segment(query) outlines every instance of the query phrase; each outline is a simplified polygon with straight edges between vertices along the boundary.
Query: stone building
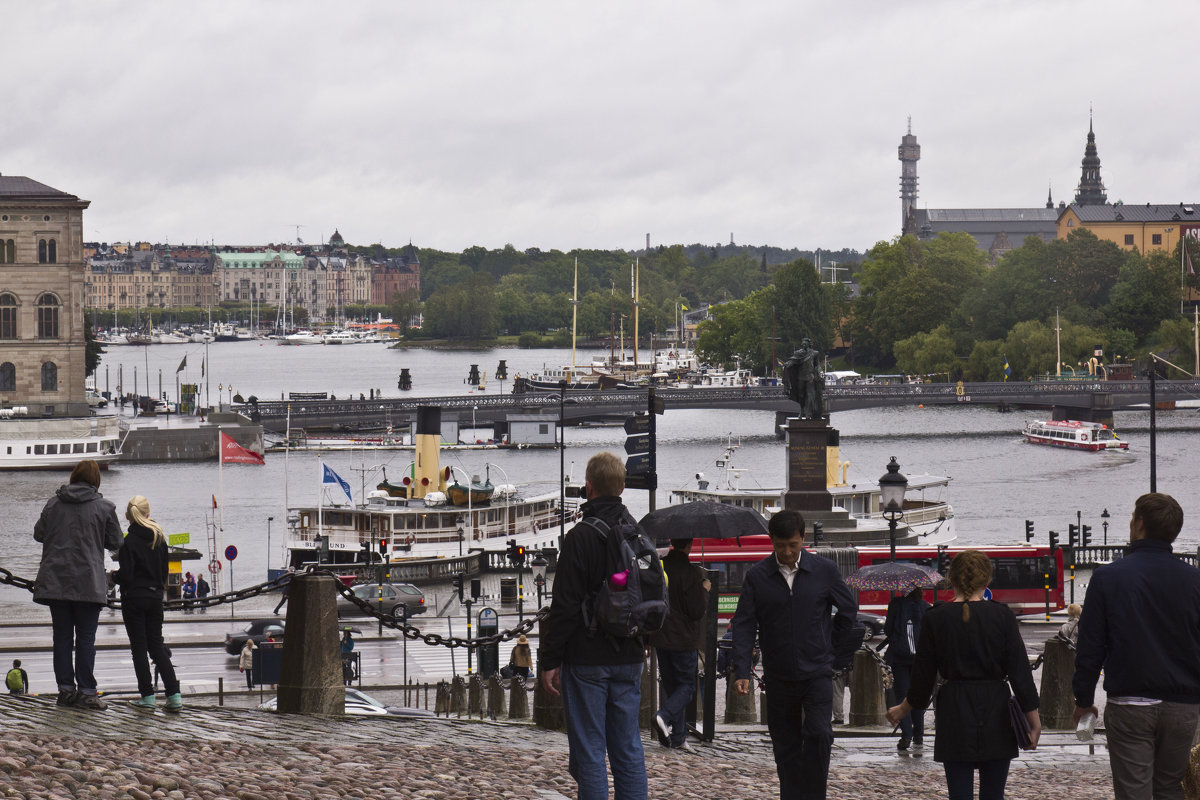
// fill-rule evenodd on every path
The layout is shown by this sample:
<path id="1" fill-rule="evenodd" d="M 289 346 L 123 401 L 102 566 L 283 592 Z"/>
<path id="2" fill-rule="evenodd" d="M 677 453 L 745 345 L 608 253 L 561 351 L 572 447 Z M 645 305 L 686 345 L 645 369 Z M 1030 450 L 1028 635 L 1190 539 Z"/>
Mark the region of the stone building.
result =
<path id="1" fill-rule="evenodd" d="M 0 175 L 0 407 L 27 406 L 29 416 L 58 417 L 87 415 L 88 409 L 84 395 L 86 372 L 84 321 L 85 295 L 85 265 L 83 257 L 82 213 L 91 203 L 26 177 Z"/>
<path id="2" fill-rule="evenodd" d="M 373 260 L 370 265 L 371 295 L 370 302 L 375 305 L 389 305 L 395 296 L 411 290 L 420 291 L 420 263 L 416 248 L 410 242 L 397 257 Z"/>

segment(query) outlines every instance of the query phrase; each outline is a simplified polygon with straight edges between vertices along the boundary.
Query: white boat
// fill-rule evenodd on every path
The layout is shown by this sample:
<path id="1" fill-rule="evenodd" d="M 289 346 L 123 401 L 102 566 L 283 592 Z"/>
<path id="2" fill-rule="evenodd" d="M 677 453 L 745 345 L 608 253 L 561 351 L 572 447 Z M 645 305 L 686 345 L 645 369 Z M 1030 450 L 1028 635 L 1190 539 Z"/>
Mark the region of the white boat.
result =
<path id="1" fill-rule="evenodd" d="M 231 323 L 222 323 L 218 322 L 213 325 L 212 332 L 213 341 L 220 342 L 233 341 L 237 341 L 239 337 L 234 327 Z"/>
<path id="2" fill-rule="evenodd" d="M 322 339 L 323 343 L 327 345 L 336 345 L 353 344 L 359 342 L 354 333 L 345 329 L 338 329 L 325 333 Z"/>
<path id="3" fill-rule="evenodd" d="M 294 333 L 286 335 L 279 340 L 283 345 L 314 345 L 323 343 L 323 338 L 321 335 L 308 330 L 299 330 Z"/>
<path id="4" fill-rule="evenodd" d="M 1106 450 L 1128 449 L 1128 443 L 1119 440 L 1114 431 L 1101 423 L 1069 420 L 1028 421 L 1022 432 L 1028 442 L 1035 444 L 1069 448 L 1094 452 Z"/>
<path id="5" fill-rule="evenodd" d="M 93 459 L 103 467 L 120 458 L 123 436 L 119 418 L 112 416 L 102 416 L 79 418 L 46 418 L 28 419 L 26 406 L 0 409 L 0 470 L 45 470 L 56 469 L 71 470 L 80 460 Z"/>
<path id="6" fill-rule="evenodd" d="M 178 333 L 165 331 L 156 328 L 152 331 L 151 338 L 151 342 L 155 344 L 182 344 L 190 342 L 188 337 Z"/>
<path id="7" fill-rule="evenodd" d="M 318 535 L 326 538 L 328 552 L 319 558 L 323 564 L 363 567 L 377 550 L 378 541 L 387 541 L 392 563 L 413 559 L 445 558 L 467 554 L 471 549 L 502 550 L 511 539 L 530 550 L 557 546 L 563 516 L 560 512 L 560 488 L 556 481 L 545 483 L 542 489 L 520 488 L 507 482 L 495 486 L 490 502 L 453 505 L 448 496 L 452 470 L 440 467 L 439 450 L 440 431 L 423 424 L 419 415 L 414 460 L 399 481 L 390 482 L 386 473 L 374 491 L 369 492 L 365 502 L 349 503 L 339 487 L 333 486 L 314 504 L 289 508 L 286 545 L 290 566 L 296 568 L 318 560 Z M 573 525 L 575 509 L 570 504 L 566 510 L 566 526 Z M 461 476 L 467 485 L 479 483 L 474 476 Z M 325 495 L 340 502 L 326 504 Z"/>
<path id="8" fill-rule="evenodd" d="M 783 508 L 783 488 L 746 485 L 753 480 L 747 469 L 734 467 L 733 458 L 740 445 L 729 442 L 720 458 L 715 462 L 718 472 L 714 480 L 696 472 L 693 483 L 671 491 L 670 502 L 679 503 L 703 500 L 726 503 L 752 508 L 768 519 Z M 904 542 L 931 545 L 945 544 L 956 539 L 953 509 L 944 495 L 950 481 L 949 477 L 924 474 L 907 474 L 908 482 L 901 516 L 898 521 L 906 539 L 917 539 Z M 832 463 L 827 463 L 827 486 L 834 508 L 843 510 L 854 523 L 853 544 L 877 544 L 880 536 L 886 543 L 888 527 L 881 510 L 878 480 L 849 483 L 846 478 L 848 463 L 837 461 L 837 448 L 831 448 Z"/>

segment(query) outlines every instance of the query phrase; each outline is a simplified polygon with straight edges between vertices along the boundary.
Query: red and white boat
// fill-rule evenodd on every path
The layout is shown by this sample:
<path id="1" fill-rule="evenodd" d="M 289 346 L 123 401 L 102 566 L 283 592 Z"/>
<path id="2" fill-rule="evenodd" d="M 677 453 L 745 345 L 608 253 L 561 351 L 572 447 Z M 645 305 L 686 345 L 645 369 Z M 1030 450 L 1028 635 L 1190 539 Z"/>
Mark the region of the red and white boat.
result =
<path id="1" fill-rule="evenodd" d="M 1029 443 L 1079 449 L 1089 451 L 1100 451 L 1114 449 L 1128 449 L 1129 444 L 1118 439 L 1114 431 L 1103 424 L 1083 421 L 1065 420 L 1060 421 L 1050 420 L 1048 421 L 1031 421 L 1026 423 L 1023 433 Z"/>

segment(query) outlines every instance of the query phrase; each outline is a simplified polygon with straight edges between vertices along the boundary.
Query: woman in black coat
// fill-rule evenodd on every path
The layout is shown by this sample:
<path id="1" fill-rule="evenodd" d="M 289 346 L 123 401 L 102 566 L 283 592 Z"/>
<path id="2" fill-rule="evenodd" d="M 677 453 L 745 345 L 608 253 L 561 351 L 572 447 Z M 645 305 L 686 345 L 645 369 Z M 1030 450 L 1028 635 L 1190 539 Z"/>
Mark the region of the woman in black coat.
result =
<path id="1" fill-rule="evenodd" d="M 132 702 L 134 706 L 153 709 L 156 703 L 155 686 L 149 664 L 153 660 L 163 681 L 167 710 L 179 710 L 182 706 L 180 685 L 163 638 L 163 601 L 168 575 L 167 543 L 162 527 L 149 518 L 149 501 L 141 495 L 130 498 L 125 515 L 130 523 L 129 531 L 118 553 L 119 568 L 116 581 L 121 588 L 121 607 L 123 620 L 129 640 L 140 697 Z"/>
<path id="2" fill-rule="evenodd" d="M 1016 618 L 1008 606 L 983 600 L 983 592 L 991 578 L 992 566 L 986 554 L 971 549 L 955 556 L 948 575 L 955 592 L 954 601 L 931 609 L 925 614 L 912 671 L 912 685 L 905 699 L 886 713 L 893 725 L 914 709 L 926 709 L 932 697 L 939 673 L 944 680 L 937 693 L 935 760 L 944 764 L 950 800 L 971 800 L 975 769 L 980 772 L 979 800 L 1002 800 L 1011 760 L 1019 754 L 1008 708 L 1011 688 L 1030 726 L 1030 749 L 1035 749 L 1041 732 L 1038 696 Z"/>

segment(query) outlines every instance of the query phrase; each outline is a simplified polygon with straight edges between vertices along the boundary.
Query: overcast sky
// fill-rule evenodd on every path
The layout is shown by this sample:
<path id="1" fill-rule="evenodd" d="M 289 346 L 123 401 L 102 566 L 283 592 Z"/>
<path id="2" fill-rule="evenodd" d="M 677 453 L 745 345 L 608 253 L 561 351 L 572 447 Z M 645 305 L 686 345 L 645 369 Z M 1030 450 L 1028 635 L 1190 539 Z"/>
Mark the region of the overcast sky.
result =
<path id="1" fill-rule="evenodd" d="M 1200 5 L 1191 0 L 1156 3 L 1152 15 L 1127 2 L 803 2 L 799 0 L 654 2 L 309 2 L 298 0 L 181 3 L 104 0 L 69 3 L 2 0 L 4 81 L 0 82 L 0 174 L 26 176 L 92 201 L 85 215 L 85 240 L 252 244 L 295 241 L 317 242 L 339 229 L 349 243 L 461 250 L 466 247 L 625 248 L 692 242 L 863 249 L 899 234 L 899 146 L 909 115 L 921 147 L 919 204 L 929 208 L 1042 206 L 1048 192 L 1069 202 L 1078 182 L 1091 105 L 1108 198 L 1129 203 L 1199 201 L 1194 143 L 1200 108 L 1189 96 Z"/>

